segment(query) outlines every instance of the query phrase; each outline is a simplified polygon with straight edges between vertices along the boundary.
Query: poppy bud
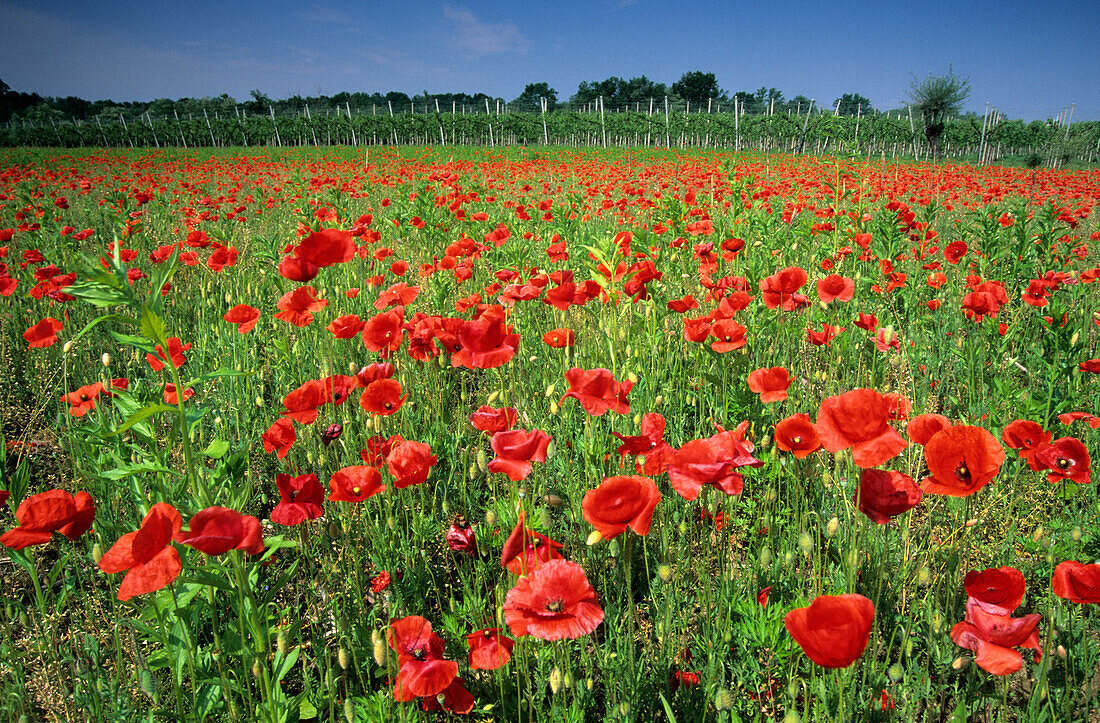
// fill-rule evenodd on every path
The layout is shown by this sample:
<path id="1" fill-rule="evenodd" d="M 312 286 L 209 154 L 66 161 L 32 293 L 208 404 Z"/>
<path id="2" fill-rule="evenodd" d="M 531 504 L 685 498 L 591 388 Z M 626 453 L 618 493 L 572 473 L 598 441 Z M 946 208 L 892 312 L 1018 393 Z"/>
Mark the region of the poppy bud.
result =
<path id="1" fill-rule="evenodd" d="M 791 709 L 786 712 L 783 719 L 783 723 L 800 723 L 801 719 L 799 714 L 795 709 Z"/>
<path id="2" fill-rule="evenodd" d="M 104 367 L 109 367 L 111 363 L 112 359 L 110 355 L 105 352 L 101 357 L 101 362 Z"/>
<path id="3" fill-rule="evenodd" d="M 963 670 L 969 663 L 968 659 L 961 655 L 952 662 L 952 668 L 955 670 Z"/>
<path id="4" fill-rule="evenodd" d="M 101 545 L 98 542 L 93 545 L 92 554 L 94 562 L 98 565 L 104 554 L 104 552 Z"/>
<path id="5" fill-rule="evenodd" d="M 487 401 L 487 405 L 492 405 L 500 396 L 499 390 L 493 392 L 488 396 Z"/>
<path id="6" fill-rule="evenodd" d="M 562 686 L 562 674 L 559 668 L 555 666 L 552 670 L 549 677 L 549 684 L 552 694 L 557 694 L 560 690 Z"/>
<path id="7" fill-rule="evenodd" d="M 478 473 L 478 469 L 476 463 L 471 463 L 471 464 L 468 470 L 468 477 L 472 478 L 476 477 Z"/>
<path id="8" fill-rule="evenodd" d="M 355 723 L 356 719 L 356 710 L 353 698 L 346 696 L 344 704 L 344 716 L 347 723 Z"/>
<path id="9" fill-rule="evenodd" d="M 798 540 L 798 545 L 800 549 L 805 556 L 809 557 L 813 550 L 814 544 L 813 539 L 809 532 L 805 531 L 800 533 Z"/>
<path id="10" fill-rule="evenodd" d="M 445 540 L 447 545 L 452 551 L 465 553 L 471 555 L 477 554 L 477 543 L 474 528 L 463 519 L 459 518 L 449 527 Z"/>
<path id="11" fill-rule="evenodd" d="M 783 564 L 790 567 L 794 562 L 794 554 L 792 550 L 787 550 L 784 554 L 783 560 Z"/>
<path id="12" fill-rule="evenodd" d="M 322 445 L 327 446 L 332 442 L 340 438 L 343 428 L 341 424 L 335 423 L 325 429 L 321 436 Z"/>
<path id="13" fill-rule="evenodd" d="M 659 577 L 663 582 L 667 582 L 671 579 L 672 573 L 671 567 L 666 564 L 662 564 L 658 566 L 657 572 Z"/>
<path id="14" fill-rule="evenodd" d="M 548 494 L 544 496 L 544 502 L 552 507 L 559 507 L 564 504 L 563 500 L 559 496 L 552 494 Z"/>
<path id="15" fill-rule="evenodd" d="M 264 406 L 264 402 L 262 398 L 258 396 L 254 399 L 255 406 L 259 408 L 261 408 Z"/>
<path id="16" fill-rule="evenodd" d="M 1074 332 L 1070 339 L 1070 345 L 1075 347 L 1078 342 L 1080 337 L 1079 332 Z"/>
<path id="17" fill-rule="evenodd" d="M 251 671 L 254 676 L 258 679 L 261 679 L 262 674 L 262 670 L 261 665 L 259 659 L 256 659 L 253 664 Z"/>
<path id="18" fill-rule="evenodd" d="M 853 546 L 848 552 L 847 563 L 850 568 L 858 568 L 860 561 L 860 552 L 858 548 Z"/>
<path id="19" fill-rule="evenodd" d="M 476 463 L 479 470 L 484 474 L 487 470 L 487 458 L 486 454 L 484 450 L 479 449 L 476 455 Z"/>
<path id="20" fill-rule="evenodd" d="M 586 541 L 586 545 L 591 546 L 597 544 L 603 540 L 603 534 L 598 530 L 593 530 L 588 536 Z"/>
<path id="21" fill-rule="evenodd" d="M 715 706 L 717 710 L 722 711 L 732 710 L 734 704 L 734 700 L 731 692 L 725 688 L 720 688 L 715 695 Z"/>
<path id="22" fill-rule="evenodd" d="M 931 572 L 927 566 L 923 566 L 918 573 L 918 582 L 921 586 L 925 586 L 929 584 L 931 580 Z"/>
<path id="23" fill-rule="evenodd" d="M 587 690 L 591 691 L 593 689 L 594 685 L 594 680 L 591 678 L 587 678 L 586 681 L 586 686 Z"/>
<path id="24" fill-rule="evenodd" d="M 662 395 L 657 395 L 654 401 L 654 406 L 657 407 L 662 405 L 664 400 Z"/>
<path id="25" fill-rule="evenodd" d="M 1071 539 L 1075 542 L 1080 542 L 1082 535 L 1082 529 L 1079 524 L 1071 530 Z"/>
<path id="26" fill-rule="evenodd" d="M 385 642 L 379 639 L 373 643 L 372 650 L 373 659 L 379 667 L 386 667 L 387 648 Z"/>
<path id="27" fill-rule="evenodd" d="M 888 668 L 887 674 L 892 682 L 897 683 L 903 678 L 904 672 L 903 668 L 898 664 L 894 664 Z"/>
<path id="28" fill-rule="evenodd" d="M 612 539 L 609 543 L 609 553 L 611 557 L 618 557 L 619 550 L 618 539 Z"/>
<path id="29" fill-rule="evenodd" d="M 832 538 L 836 536 L 839 526 L 839 522 L 838 518 L 834 515 L 828 522 L 826 526 L 826 533 L 827 537 Z"/>
<path id="30" fill-rule="evenodd" d="M 555 401 L 551 401 L 549 409 L 551 415 L 555 417 L 558 413 L 559 409 L 558 405 Z"/>
<path id="31" fill-rule="evenodd" d="M 351 663 L 351 657 L 349 651 L 341 645 L 338 650 L 338 655 L 337 657 L 338 663 L 342 669 L 346 670 Z"/>
<path id="32" fill-rule="evenodd" d="M 760 565 L 765 568 L 770 567 L 774 561 L 774 557 L 771 551 L 770 547 L 765 546 L 760 553 L 759 560 Z"/>
<path id="33" fill-rule="evenodd" d="M 1044 531 L 1041 525 L 1037 527 L 1032 536 L 1034 542 L 1038 542 L 1042 538 Z"/>
<path id="34" fill-rule="evenodd" d="M 574 682 L 573 676 L 568 672 L 563 675 L 563 686 L 567 689 L 572 689 Z"/>
<path id="35" fill-rule="evenodd" d="M 629 715 L 630 711 L 630 704 L 625 701 L 619 704 L 619 709 L 620 715 L 625 718 Z"/>
<path id="36" fill-rule="evenodd" d="M 285 629 L 280 628 L 277 633 L 276 639 L 277 645 L 277 650 L 279 654 L 285 656 L 288 648 L 288 641 Z"/>

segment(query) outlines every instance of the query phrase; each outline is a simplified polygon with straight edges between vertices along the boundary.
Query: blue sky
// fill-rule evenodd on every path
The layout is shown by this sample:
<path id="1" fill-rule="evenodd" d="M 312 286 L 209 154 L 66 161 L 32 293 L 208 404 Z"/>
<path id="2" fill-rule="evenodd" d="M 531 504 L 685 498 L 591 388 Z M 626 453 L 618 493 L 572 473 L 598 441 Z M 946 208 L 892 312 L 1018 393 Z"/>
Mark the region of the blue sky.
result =
<path id="1" fill-rule="evenodd" d="M 336 1 L 209 2 L 0 0 L 0 27 L 7 28 L 0 51 L 0 77 L 15 90 L 120 100 L 228 94 L 242 101 L 254 87 L 274 97 L 347 91 L 484 92 L 511 100 L 530 82 L 547 81 L 563 101 L 575 92 L 579 81 L 642 75 L 669 84 L 689 70 L 713 71 L 726 91 L 777 87 L 789 98 L 800 93 L 828 105 L 845 92 L 862 93 L 880 110 L 902 106 L 913 77 L 953 70 L 973 84 L 968 109 L 981 112 L 988 101 L 1010 117 L 1045 120 L 1076 102 L 1075 119 L 1100 120 L 1100 2 L 1094 0 L 1045 1 L 865 2 L 842 0 L 831 2 L 667 2 L 659 0 L 564 0 L 560 2 L 444 2 L 361 3 Z"/>

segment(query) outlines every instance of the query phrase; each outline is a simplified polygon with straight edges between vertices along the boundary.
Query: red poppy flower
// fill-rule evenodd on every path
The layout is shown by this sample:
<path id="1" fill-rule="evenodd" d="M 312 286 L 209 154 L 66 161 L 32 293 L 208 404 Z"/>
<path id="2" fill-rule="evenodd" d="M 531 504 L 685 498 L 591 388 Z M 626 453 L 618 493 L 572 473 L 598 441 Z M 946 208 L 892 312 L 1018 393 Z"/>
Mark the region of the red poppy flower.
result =
<path id="1" fill-rule="evenodd" d="M 1014 420 L 1005 427 L 1001 436 L 1002 440 L 1009 448 L 1018 450 L 1019 457 L 1025 459 L 1031 469 L 1038 470 L 1043 468 L 1036 458 L 1037 453 L 1049 445 L 1052 434 L 1044 430 L 1040 424 L 1029 420 Z"/>
<path id="2" fill-rule="evenodd" d="M 758 593 L 756 597 L 757 603 L 762 607 L 766 607 L 768 603 L 770 593 L 772 589 L 772 586 L 768 586 L 761 589 Z"/>
<path id="3" fill-rule="evenodd" d="M 57 342 L 57 333 L 63 329 L 62 323 L 58 320 L 52 317 L 46 317 L 26 330 L 23 334 L 23 338 L 27 341 L 29 348 L 44 348 L 52 346 Z"/>
<path id="4" fill-rule="evenodd" d="M 513 428 L 518 419 L 518 413 L 516 409 L 511 407 L 497 409 L 483 404 L 473 413 L 469 414 L 469 421 L 475 428 L 490 435 Z"/>
<path id="5" fill-rule="evenodd" d="M 435 696 L 451 685 L 457 674 L 457 663 L 442 659 L 444 647 L 443 639 L 433 633 L 430 621 L 418 616 L 409 616 L 404 618 L 391 620 L 387 635 L 387 643 L 398 655 L 398 673 L 393 695 L 397 701 L 407 701 L 417 697 Z"/>
<path id="6" fill-rule="evenodd" d="M 952 427 L 952 422 L 942 415 L 930 413 L 919 415 L 908 422 L 906 429 L 907 434 L 912 442 L 924 446 L 933 436 L 939 432 Z"/>
<path id="7" fill-rule="evenodd" d="M 457 714 L 464 715 L 471 712 L 475 704 L 475 700 L 472 695 L 464 686 L 464 678 L 456 677 L 439 695 L 422 697 L 421 702 L 422 709 L 426 711 L 440 711 L 445 710 Z"/>
<path id="8" fill-rule="evenodd" d="M 817 597 L 808 607 L 791 610 L 784 618 L 786 630 L 815 664 L 826 668 L 844 668 L 849 666 L 862 655 L 867 645 L 874 616 L 874 605 L 868 598 L 857 594 L 845 594 L 836 596 L 824 595 Z"/>
<path id="9" fill-rule="evenodd" d="M 231 308 L 223 317 L 224 320 L 238 326 L 238 333 L 245 334 L 252 330 L 257 324 L 260 317 L 260 310 L 242 303 Z"/>
<path id="10" fill-rule="evenodd" d="M 664 441 L 665 419 L 661 414 L 654 412 L 644 414 L 641 423 L 640 436 L 625 436 L 615 432 L 611 433 L 624 443 L 615 450 L 620 456 L 634 455 L 645 459 L 636 463 L 636 471 L 651 475 L 658 475 L 666 471 L 668 458 L 676 451 Z"/>
<path id="11" fill-rule="evenodd" d="M 747 328 L 731 319 L 719 319 L 710 326 L 709 333 L 715 340 L 711 344 L 711 349 L 718 353 L 725 353 L 742 348 L 747 345 Z"/>
<path id="12" fill-rule="evenodd" d="M 179 400 L 176 387 L 174 383 L 166 383 L 163 392 L 163 397 L 165 404 L 172 405 L 179 405 Z M 194 396 L 194 389 L 188 388 L 183 391 L 183 400 L 185 401 Z"/>
<path id="13" fill-rule="evenodd" d="M 1091 461 L 1089 453 L 1085 446 L 1079 439 L 1072 437 L 1064 437 L 1055 440 L 1034 455 L 1034 459 L 1041 469 L 1050 469 L 1047 480 L 1052 483 L 1062 479 L 1068 479 L 1079 484 L 1087 484 L 1091 482 Z"/>
<path id="14" fill-rule="evenodd" d="M 368 350 L 379 353 L 383 358 L 387 358 L 400 347 L 404 337 L 404 313 L 403 308 L 397 308 L 373 316 L 365 322 L 362 332 L 362 337 L 364 345 Z"/>
<path id="15" fill-rule="evenodd" d="M 944 250 L 944 258 L 950 263 L 954 265 L 958 264 L 966 254 L 968 250 L 968 246 L 965 241 L 957 240 L 948 244 Z"/>
<path id="16" fill-rule="evenodd" d="M 313 319 L 313 312 L 317 312 L 325 308 L 329 302 L 317 297 L 316 289 L 311 286 L 301 286 L 281 296 L 276 305 L 280 312 L 275 314 L 274 318 L 284 321 L 298 327 L 303 327 L 311 323 Z"/>
<path id="17" fill-rule="evenodd" d="M 394 487 L 400 489 L 419 484 L 425 482 L 432 466 L 436 465 L 437 457 L 431 454 L 430 444 L 406 440 L 399 440 L 393 447 L 386 457 L 387 470 L 394 478 Z"/>
<path id="18" fill-rule="evenodd" d="M 604 619 L 604 612 L 599 606 L 595 592 L 580 565 L 564 560 L 552 560 L 532 570 L 527 576 L 520 577 L 508 593 L 503 607 L 505 620 L 514 636 L 521 637 L 529 634 L 545 640 L 575 639 L 593 632 Z"/>
<path id="19" fill-rule="evenodd" d="M 854 281 L 850 278 L 840 276 L 833 274 L 818 281 L 816 286 L 819 299 L 824 303 L 828 304 L 834 300 L 838 300 L 842 302 L 848 302 L 853 298 L 854 292 Z"/>
<path id="20" fill-rule="evenodd" d="M 576 336 L 572 329 L 565 328 L 550 330 L 543 337 L 543 342 L 547 345 L 553 348 L 564 348 L 573 346 L 576 340 Z"/>
<path id="21" fill-rule="evenodd" d="M 504 324 L 500 317 L 483 317 L 476 320 L 464 323 L 459 333 L 459 342 L 462 348 L 453 354 L 451 360 L 452 367 L 461 367 L 483 369 L 497 368 L 509 362 L 517 351 L 520 341 L 519 334 L 512 333 L 511 327 Z"/>
<path id="22" fill-rule="evenodd" d="M 374 302 L 374 308 L 381 311 L 391 306 L 406 306 L 412 303 L 418 296 L 420 292 L 420 286 L 410 286 L 404 282 L 399 282 L 380 292 L 379 298 Z"/>
<path id="23" fill-rule="evenodd" d="M 402 387 L 396 379 L 380 379 L 369 384 L 363 391 L 360 398 L 360 406 L 367 412 L 381 416 L 388 416 L 398 411 L 403 405 L 408 395 L 401 396 Z"/>
<path id="24" fill-rule="evenodd" d="M 964 621 L 954 625 L 950 633 L 952 640 L 958 645 L 976 652 L 975 662 L 986 672 L 996 675 L 1008 675 L 1023 669 L 1023 660 L 1021 654 L 1012 648 L 1023 647 L 1034 650 L 1036 662 L 1040 662 L 1042 655 L 1037 628 L 1042 617 L 1038 614 L 1031 614 L 1020 618 L 991 614 L 980 607 L 972 598 L 968 603 Z"/>
<path id="25" fill-rule="evenodd" d="M 762 293 L 761 298 L 766 307 L 770 309 L 778 308 L 785 311 L 793 310 L 805 305 L 805 297 L 795 293 L 808 281 L 808 274 L 804 269 L 797 267 L 788 267 L 760 281 L 758 285 Z"/>
<path id="26" fill-rule="evenodd" d="M 697 318 L 683 318 L 683 338 L 687 341 L 697 343 L 702 343 L 709 337 L 714 323 L 710 315 Z"/>
<path id="27" fill-rule="evenodd" d="M 18 526 L 7 531 L 0 538 L 0 544 L 12 549 L 18 550 L 33 545 L 43 544 L 49 541 L 53 532 L 59 532 L 74 541 L 90 528 L 95 516 L 95 504 L 89 493 L 81 491 L 75 497 L 67 491 L 55 489 L 27 497 L 18 507 L 15 514 Z"/>
<path id="28" fill-rule="evenodd" d="M 886 524 L 894 517 L 914 508 L 920 502 L 922 495 L 921 489 L 912 478 L 898 471 L 871 469 L 864 469 L 861 473 L 859 490 L 853 501 L 857 503 L 860 511 L 877 524 Z"/>
<path id="29" fill-rule="evenodd" d="M 878 328 L 875 332 L 875 345 L 877 350 L 884 352 L 894 349 L 901 349 L 900 334 L 891 328 Z"/>
<path id="30" fill-rule="evenodd" d="M 787 390 L 792 382 L 787 369 L 783 367 L 774 367 L 772 368 L 761 368 L 749 373 L 747 380 L 747 384 L 751 392 L 760 394 L 760 402 L 765 403 L 779 402 L 787 399 Z"/>
<path id="31" fill-rule="evenodd" d="M 159 344 L 155 346 L 155 350 L 156 354 L 146 354 L 146 358 L 147 362 L 154 371 L 160 371 L 165 367 L 165 363 L 169 362 L 177 369 L 181 368 L 186 362 L 186 358 L 183 353 L 191 349 L 192 344 L 183 345 L 178 337 L 172 337 L 167 340 L 168 348 L 167 355 Z"/>
<path id="32" fill-rule="evenodd" d="M 565 372 L 565 377 L 570 386 L 568 391 L 562 396 L 561 403 L 568 398 L 576 398 L 588 415 L 601 416 L 609 410 L 619 414 L 628 414 L 630 410 L 627 396 L 634 385 L 631 381 L 619 382 L 614 379 L 611 371 L 604 368 L 586 370 L 575 367 Z"/>
<path id="33" fill-rule="evenodd" d="M 336 339 L 348 339 L 357 335 L 363 330 L 365 323 L 355 314 L 341 316 L 333 320 L 326 328 Z"/>
<path id="34" fill-rule="evenodd" d="M 278 460 L 284 459 L 288 453 L 290 448 L 296 441 L 296 434 L 290 418 L 282 417 L 272 424 L 262 435 L 262 440 L 265 453 L 277 452 Z"/>
<path id="35" fill-rule="evenodd" d="M 640 536 L 647 535 L 651 525 L 653 512 L 662 497 L 654 482 L 646 476 L 617 476 L 604 479 L 597 488 L 586 493 L 582 503 L 582 515 L 606 539 L 611 539 L 623 533 L 629 525 Z"/>
<path id="36" fill-rule="evenodd" d="M 70 415 L 78 418 L 83 416 L 90 410 L 96 408 L 96 399 L 103 390 L 103 385 L 99 382 L 91 384 L 85 385 L 72 392 L 62 396 L 61 401 L 70 405 L 68 410 Z"/>
<path id="37" fill-rule="evenodd" d="M 353 259 L 358 249 L 354 238 L 349 232 L 338 229 L 324 229 L 310 234 L 297 245 L 294 252 L 296 257 L 305 261 L 319 268 L 327 267 L 339 263 L 344 263 Z"/>
<path id="38" fill-rule="evenodd" d="M 1054 594 L 1069 601 L 1081 604 L 1100 604 L 1100 564 L 1084 564 L 1074 561 L 1065 561 L 1056 566 L 1051 582 Z"/>
<path id="39" fill-rule="evenodd" d="M 270 517 L 271 521 L 281 525 L 293 526 L 321 516 L 323 512 L 324 491 L 315 474 L 306 474 L 295 477 L 280 472 L 276 477 L 276 484 L 282 498 L 272 511 Z"/>
<path id="40" fill-rule="evenodd" d="M 175 541 L 189 546 L 207 555 L 216 556 L 234 549 L 242 550 L 250 554 L 258 554 L 263 551 L 262 528 L 258 519 L 227 508 L 214 506 L 207 508 L 195 514 L 189 522 L 189 531 L 176 531 Z"/>
<path id="41" fill-rule="evenodd" d="M 330 401 L 324 385 L 320 380 L 309 380 L 284 397 L 283 404 L 286 410 L 281 414 L 303 425 L 312 424 L 317 418 L 319 414 L 318 408 Z"/>
<path id="42" fill-rule="evenodd" d="M 510 659 L 515 641 L 503 635 L 500 628 L 491 628 L 477 631 L 466 636 L 469 652 L 468 660 L 470 669 L 487 670 L 494 670 L 504 666 Z"/>
<path id="43" fill-rule="evenodd" d="M 796 413 L 782 420 L 775 425 L 774 439 L 779 450 L 792 452 L 796 459 L 803 459 L 822 447 L 821 443 L 815 426 L 808 415 L 803 413 Z"/>
<path id="44" fill-rule="evenodd" d="M 287 256 L 282 259 L 277 268 L 280 275 L 289 280 L 301 283 L 308 282 L 317 276 L 319 272 L 319 267 L 307 260 L 291 256 Z"/>
<path id="45" fill-rule="evenodd" d="M 931 438 L 925 446 L 925 456 L 930 475 L 922 481 L 922 490 L 926 493 L 963 497 L 971 495 L 984 487 L 998 474 L 1005 457 L 1004 451 L 994 436 L 984 429 L 971 426 L 957 426 L 940 431 Z"/>
<path id="46" fill-rule="evenodd" d="M 878 325 L 878 320 L 874 314 L 869 314 L 859 313 L 857 319 L 853 322 L 855 326 L 871 332 L 876 329 Z"/>
<path id="47" fill-rule="evenodd" d="M 125 601 L 135 596 L 159 590 L 171 583 L 181 571 L 181 563 L 178 553 L 171 544 L 173 537 L 181 530 L 182 522 L 178 510 L 166 503 L 158 503 L 151 508 L 137 531 L 124 534 L 103 556 L 99 563 L 100 569 L 109 574 L 127 572 L 117 594 L 118 600 Z"/>
<path id="48" fill-rule="evenodd" d="M 846 327 L 838 327 L 823 323 L 822 326 L 823 331 L 818 331 L 812 328 L 807 328 L 807 335 L 810 343 L 817 346 L 830 346 L 832 341 L 836 336 L 845 331 Z"/>
<path id="49" fill-rule="evenodd" d="M 385 486 L 381 484 L 381 474 L 377 468 L 370 466 L 357 465 L 344 467 L 332 475 L 329 483 L 330 491 L 328 501 L 354 502 L 361 502 L 384 490 Z"/>
<path id="50" fill-rule="evenodd" d="M 381 379 L 392 378 L 395 373 L 395 369 L 393 365 L 389 363 L 373 363 L 360 369 L 356 376 L 357 385 L 364 388 L 374 381 Z"/>
<path id="51" fill-rule="evenodd" d="M 671 300 L 666 303 L 667 308 L 677 313 L 686 313 L 687 311 L 699 308 L 699 304 L 695 297 L 689 294 L 679 299 L 675 299 Z"/>
<path id="52" fill-rule="evenodd" d="M 551 437 L 542 430 L 531 430 L 515 429 L 494 433 L 491 440 L 491 448 L 497 456 L 488 463 L 489 472 L 500 472 L 505 474 L 513 481 L 518 481 L 526 478 L 532 470 L 532 462 L 544 462 Z"/>
<path id="53" fill-rule="evenodd" d="M 563 547 L 562 543 L 552 540 L 545 535 L 529 529 L 525 526 L 526 513 L 521 511 L 516 525 L 504 543 L 501 556 L 501 565 L 516 575 L 524 575 L 540 565 L 555 559 L 563 559 L 560 551 Z"/>
<path id="54" fill-rule="evenodd" d="M 906 448 L 907 442 L 888 424 L 889 414 L 888 405 L 884 396 L 872 389 L 859 389 L 826 399 L 820 404 L 816 428 L 824 448 L 833 454 L 852 447 L 853 460 L 860 468 L 868 468 L 880 465 L 893 458 Z"/>
<path id="55" fill-rule="evenodd" d="M 745 466 L 760 467 L 764 463 L 751 455 L 753 447 L 736 430 L 717 434 L 709 438 L 690 441 L 672 454 L 668 462 L 669 481 L 675 491 L 689 501 L 696 499 L 704 485 L 711 485 L 730 495 L 739 495 L 743 488 L 743 479 L 738 469 Z"/>
<path id="56" fill-rule="evenodd" d="M 988 568 L 980 572 L 975 570 L 969 571 L 964 579 L 964 588 L 971 601 L 992 615 L 1011 615 L 1022 602 L 1026 587 L 1025 578 L 1021 572 L 1012 567 Z"/>
<path id="57" fill-rule="evenodd" d="M 474 528 L 465 520 L 460 518 L 451 524 L 445 536 L 445 542 L 452 551 L 473 555 L 477 555 L 477 541 Z"/>
<path id="58" fill-rule="evenodd" d="M 1068 425 L 1075 421 L 1082 420 L 1092 429 L 1100 429 L 1100 417 L 1084 412 L 1076 411 L 1057 415 L 1059 420 L 1064 425 Z"/>

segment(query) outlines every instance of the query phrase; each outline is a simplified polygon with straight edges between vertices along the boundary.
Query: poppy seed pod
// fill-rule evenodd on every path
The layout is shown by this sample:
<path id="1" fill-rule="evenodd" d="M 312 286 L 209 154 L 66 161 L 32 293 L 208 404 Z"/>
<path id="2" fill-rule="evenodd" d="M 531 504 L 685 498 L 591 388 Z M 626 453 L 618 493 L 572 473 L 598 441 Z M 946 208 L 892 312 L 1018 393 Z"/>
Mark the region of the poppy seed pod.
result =
<path id="1" fill-rule="evenodd" d="M 560 669 L 555 666 L 552 670 L 549 676 L 549 684 L 552 694 L 557 694 L 560 690 L 562 686 L 562 674 Z"/>
<path id="2" fill-rule="evenodd" d="M 345 670 L 348 668 L 351 663 L 351 656 L 348 650 L 341 645 L 338 650 L 337 660 L 340 667 Z"/>

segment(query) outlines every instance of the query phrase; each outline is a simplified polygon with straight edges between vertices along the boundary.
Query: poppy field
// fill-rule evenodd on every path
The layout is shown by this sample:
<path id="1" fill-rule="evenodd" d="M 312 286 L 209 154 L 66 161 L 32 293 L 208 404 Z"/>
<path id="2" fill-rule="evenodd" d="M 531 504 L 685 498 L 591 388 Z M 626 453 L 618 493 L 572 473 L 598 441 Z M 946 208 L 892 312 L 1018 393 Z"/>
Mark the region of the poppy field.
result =
<path id="1" fill-rule="evenodd" d="M 900 162 L 859 158 L 659 151 L 397 148 L 0 152 L 0 532 L 0 708 L 13 720 L 203 720 L 798 721 L 871 720 L 1096 721 L 1100 702 L 1100 506 L 1092 458 L 1100 448 L 1100 172 Z"/>

